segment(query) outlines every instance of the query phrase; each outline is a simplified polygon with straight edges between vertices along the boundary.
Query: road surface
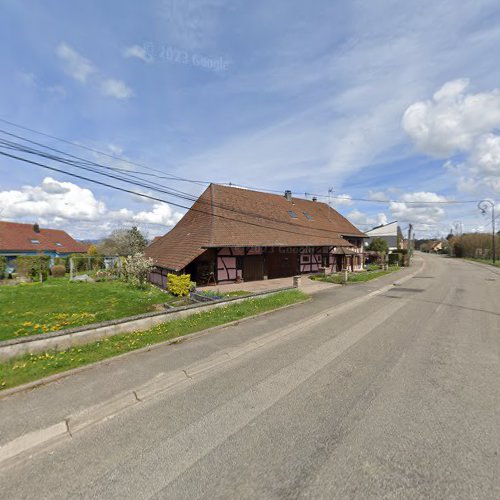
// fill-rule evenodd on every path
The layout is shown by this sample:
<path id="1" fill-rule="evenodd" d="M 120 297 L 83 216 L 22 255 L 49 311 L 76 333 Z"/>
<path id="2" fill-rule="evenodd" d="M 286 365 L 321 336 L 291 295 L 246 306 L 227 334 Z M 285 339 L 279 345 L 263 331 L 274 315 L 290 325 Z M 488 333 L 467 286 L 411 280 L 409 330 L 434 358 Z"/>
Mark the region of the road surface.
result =
<path id="1" fill-rule="evenodd" d="M 376 288 L 376 282 L 323 292 L 310 302 L 182 344 L 121 360 L 120 373 L 140 381 L 142 372 L 169 356 L 210 356 L 225 347 L 278 328 L 289 329 L 291 334 L 214 368 L 204 376 L 124 412 L 4 468 L 0 473 L 2 499 L 28 498 L 232 498 L 500 498 L 500 270 L 436 256 L 422 256 L 424 268 L 405 283 L 317 321 L 306 322 L 338 300 L 339 294 L 366 294 L 367 287 Z M 13 408 L 19 401 L 18 421 L 48 418 L 47 399 L 56 405 L 67 387 L 74 402 L 90 398 L 84 376 L 96 392 L 107 390 L 120 378 L 91 370 L 79 379 L 71 378 L 10 400 Z M 22 425 L 11 419 L 9 426 Z"/>

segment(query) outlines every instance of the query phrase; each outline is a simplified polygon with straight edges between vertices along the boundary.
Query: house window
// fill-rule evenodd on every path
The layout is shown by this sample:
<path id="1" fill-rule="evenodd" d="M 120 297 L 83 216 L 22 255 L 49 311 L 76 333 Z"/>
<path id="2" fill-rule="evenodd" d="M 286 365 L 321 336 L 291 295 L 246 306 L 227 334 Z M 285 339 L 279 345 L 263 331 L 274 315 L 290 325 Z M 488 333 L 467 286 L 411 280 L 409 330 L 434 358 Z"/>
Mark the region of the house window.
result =
<path id="1" fill-rule="evenodd" d="M 61 243 L 57 242 L 54 244 L 59 247 L 62 247 L 63 245 Z"/>
<path id="2" fill-rule="evenodd" d="M 298 218 L 298 217 L 293 211 L 289 210 L 288 209 L 288 214 L 293 218 Z"/>
<path id="3" fill-rule="evenodd" d="M 308 219 L 306 220 L 312 221 L 313 219 L 311 215 L 306 212 L 303 212 L 304 216 Z"/>
<path id="4" fill-rule="evenodd" d="M 40 241 L 36 239 L 32 239 L 30 240 L 32 244 L 40 244 Z"/>

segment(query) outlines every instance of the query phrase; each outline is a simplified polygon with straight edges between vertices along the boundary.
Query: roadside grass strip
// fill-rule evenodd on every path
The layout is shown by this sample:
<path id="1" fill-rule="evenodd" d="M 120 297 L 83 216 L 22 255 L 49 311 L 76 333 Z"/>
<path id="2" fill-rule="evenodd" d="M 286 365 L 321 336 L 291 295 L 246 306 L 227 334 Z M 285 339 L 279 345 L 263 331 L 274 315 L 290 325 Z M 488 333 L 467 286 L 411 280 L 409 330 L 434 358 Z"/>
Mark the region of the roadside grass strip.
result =
<path id="1" fill-rule="evenodd" d="M 63 351 L 51 351 L 43 353 L 29 354 L 0 363 L 0 389 L 6 389 L 45 377 L 109 358 L 155 344 L 209 328 L 221 325 L 261 313 L 269 311 L 306 300 L 309 296 L 298 290 L 288 290 L 264 297 L 249 299 L 239 303 L 232 304 L 163 323 L 148 330 L 140 331 L 109 337 L 99 341 L 76 347 Z"/>
<path id="2" fill-rule="evenodd" d="M 500 268 L 500 260 L 497 260 L 494 265 L 491 259 L 471 258 L 466 258 L 464 259 L 472 262 L 476 262 L 479 263 L 486 264 Z"/>
<path id="3" fill-rule="evenodd" d="M 382 269 L 366 271 L 362 271 L 348 274 L 348 279 L 347 283 L 351 283 L 364 282 L 379 278 L 386 275 L 401 269 L 401 267 L 397 266 L 390 266 L 388 270 L 382 270 Z M 341 284 L 343 283 L 341 274 L 334 274 L 327 276 L 315 276 L 311 279 L 318 281 L 322 281 L 330 283 Z"/>

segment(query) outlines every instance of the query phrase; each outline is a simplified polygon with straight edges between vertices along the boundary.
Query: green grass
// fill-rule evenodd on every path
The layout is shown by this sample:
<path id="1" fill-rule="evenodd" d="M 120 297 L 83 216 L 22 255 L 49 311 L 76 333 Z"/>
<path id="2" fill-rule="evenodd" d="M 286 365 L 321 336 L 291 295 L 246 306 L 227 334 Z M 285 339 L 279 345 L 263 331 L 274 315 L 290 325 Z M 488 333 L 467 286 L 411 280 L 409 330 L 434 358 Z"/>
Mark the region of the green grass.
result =
<path id="1" fill-rule="evenodd" d="M 490 259 L 470 258 L 465 258 L 465 260 L 467 260 L 480 263 L 491 265 L 500 268 L 500 258 L 493 264 L 492 260 Z"/>
<path id="2" fill-rule="evenodd" d="M 168 301 L 170 297 L 156 288 L 150 286 L 145 290 L 138 289 L 118 281 L 109 282 L 81 283 L 70 282 L 67 278 L 53 278 L 43 283 L 29 283 L 12 286 L 0 286 L 0 340 L 8 339 L 52 331 L 144 313 L 154 310 L 156 305 Z"/>
<path id="3" fill-rule="evenodd" d="M 348 283 L 353 283 L 364 282 L 372 280 L 391 273 L 401 269 L 400 267 L 396 266 L 390 266 L 388 270 L 383 270 L 379 269 L 375 270 L 363 271 L 351 273 L 348 274 Z M 318 275 L 314 276 L 313 279 L 326 282 L 338 284 L 342 284 L 342 274 L 333 274 L 325 277 Z"/>
<path id="4" fill-rule="evenodd" d="M 107 338 L 100 341 L 59 352 L 53 351 L 39 354 L 25 355 L 0 364 L 0 388 L 4 389 L 39 379 L 43 377 L 95 362 L 157 343 L 216 326 L 274 309 L 306 300 L 309 296 L 297 290 L 291 290 L 260 298 L 249 299 L 241 303 L 231 304 L 161 324 L 148 330 L 119 335 Z"/>

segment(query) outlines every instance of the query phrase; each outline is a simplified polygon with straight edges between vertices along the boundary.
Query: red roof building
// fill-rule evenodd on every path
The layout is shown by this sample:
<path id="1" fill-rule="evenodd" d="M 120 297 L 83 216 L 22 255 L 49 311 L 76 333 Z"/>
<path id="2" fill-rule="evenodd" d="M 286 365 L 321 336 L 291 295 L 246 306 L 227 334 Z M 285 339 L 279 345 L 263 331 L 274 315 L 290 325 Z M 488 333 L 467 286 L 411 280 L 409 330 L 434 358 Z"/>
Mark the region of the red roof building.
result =
<path id="1" fill-rule="evenodd" d="M 60 256 L 64 256 L 73 253 L 82 253 L 87 251 L 87 245 L 78 242 L 72 238 L 69 234 L 64 231 L 60 230 L 40 228 L 37 224 L 29 224 L 12 222 L 0 221 L 0 255 L 4 255 L 12 258 L 19 255 L 34 255 L 40 253 L 51 255 L 55 257 Z"/>
<path id="2" fill-rule="evenodd" d="M 158 268 L 152 276 L 152 282 L 164 285 L 167 272 L 188 272 L 197 284 L 266 279 L 316 272 L 322 267 L 335 271 L 347 268 L 354 270 L 361 269 L 363 264 L 363 239 L 367 236 L 327 204 L 312 200 L 293 198 L 289 191 L 283 196 L 234 187 L 211 184 L 172 230 L 162 237 L 152 242 L 146 250 L 146 255 L 153 258 Z"/>

